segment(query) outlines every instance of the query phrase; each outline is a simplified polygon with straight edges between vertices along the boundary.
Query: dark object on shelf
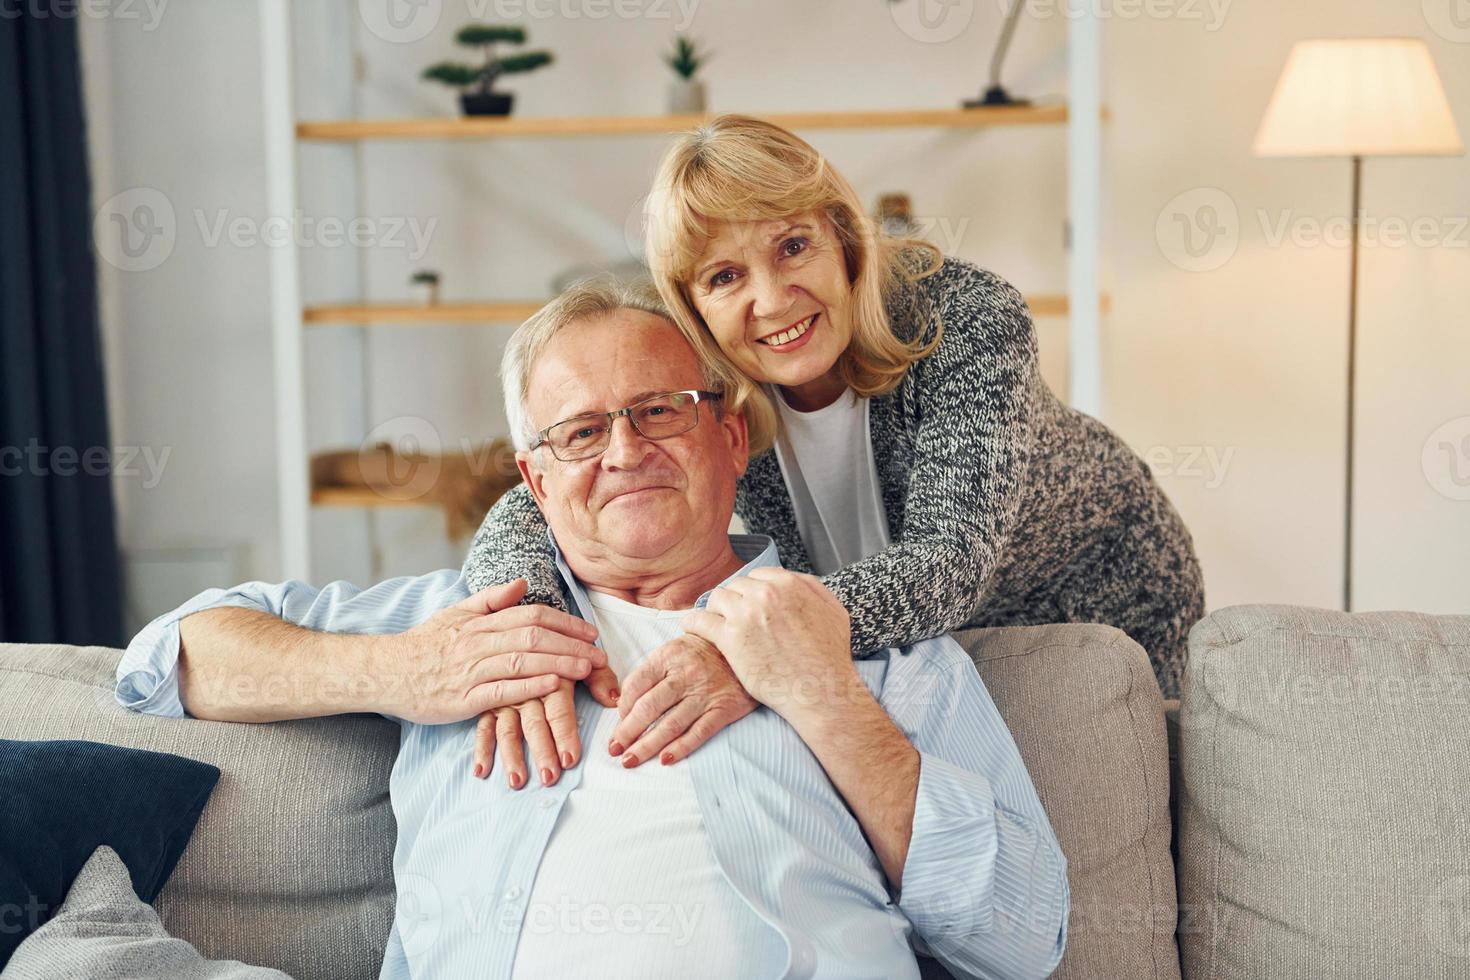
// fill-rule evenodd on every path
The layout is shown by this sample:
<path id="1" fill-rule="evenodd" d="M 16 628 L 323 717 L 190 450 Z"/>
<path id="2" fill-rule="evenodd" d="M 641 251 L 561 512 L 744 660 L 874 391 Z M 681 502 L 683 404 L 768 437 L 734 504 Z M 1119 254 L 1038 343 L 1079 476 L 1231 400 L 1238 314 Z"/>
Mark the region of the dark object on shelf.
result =
<path id="1" fill-rule="evenodd" d="M 508 115 L 512 112 L 514 96 L 510 93 L 473 93 L 467 92 L 461 94 L 460 99 L 463 112 L 467 115 Z"/>
<path id="2" fill-rule="evenodd" d="M 1019 16 L 1024 7 L 1025 0 L 1013 0 L 1012 6 L 1007 16 L 990 63 L 990 74 L 989 85 L 980 99 L 963 101 L 964 108 L 975 108 L 985 106 L 1022 106 L 1031 104 L 1029 100 L 1013 97 L 1005 90 L 1000 81 L 1003 62 L 1013 37 Z"/>
<path id="3" fill-rule="evenodd" d="M 530 72 L 552 62 L 553 56 L 548 51 L 534 51 L 497 59 L 493 52 L 494 43 L 524 44 L 527 35 L 523 28 L 486 25 L 469 25 L 456 34 L 457 43 L 467 46 L 484 48 L 485 64 L 478 67 L 452 62 L 442 62 L 425 69 L 422 78 L 461 88 L 461 105 L 465 115 L 509 115 L 513 105 L 513 95 L 492 90 L 495 81 L 500 75 Z"/>
<path id="4" fill-rule="evenodd" d="M 907 193 L 897 192 L 890 192 L 879 195 L 875 215 L 876 220 L 883 232 L 891 237 L 904 238 L 918 236 L 919 229 L 913 217 L 911 199 Z"/>

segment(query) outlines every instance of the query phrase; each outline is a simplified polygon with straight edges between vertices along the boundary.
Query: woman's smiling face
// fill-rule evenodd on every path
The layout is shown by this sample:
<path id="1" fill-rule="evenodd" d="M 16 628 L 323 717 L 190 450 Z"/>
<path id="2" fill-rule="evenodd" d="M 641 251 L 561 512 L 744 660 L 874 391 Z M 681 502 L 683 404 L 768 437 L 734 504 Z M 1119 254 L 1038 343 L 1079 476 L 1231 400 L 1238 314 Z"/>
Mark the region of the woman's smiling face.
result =
<path id="1" fill-rule="evenodd" d="M 834 378 L 836 362 L 851 341 L 850 288 L 842 245 L 828 216 L 815 211 L 777 220 L 717 223 L 697 262 L 690 280 L 685 284 L 690 299 L 723 351 L 739 369 L 754 380 L 795 388 Z"/>

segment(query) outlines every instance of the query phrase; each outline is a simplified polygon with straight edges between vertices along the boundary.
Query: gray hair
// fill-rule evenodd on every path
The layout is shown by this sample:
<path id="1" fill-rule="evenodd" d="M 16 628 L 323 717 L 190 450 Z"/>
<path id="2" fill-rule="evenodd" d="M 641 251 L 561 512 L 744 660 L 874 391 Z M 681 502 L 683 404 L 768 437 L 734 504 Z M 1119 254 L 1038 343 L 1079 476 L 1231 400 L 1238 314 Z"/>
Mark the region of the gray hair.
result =
<path id="1" fill-rule="evenodd" d="M 563 329 L 581 320 L 611 314 L 624 309 L 638 310 L 656 315 L 674 324 L 667 309 L 649 278 L 621 279 L 608 273 L 578 279 L 519 326 L 512 336 L 504 352 L 500 373 L 512 443 L 518 450 L 526 450 L 537 431 L 531 420 L 528 405 L 530 375 L 535 363 L 553 337 Z M 702 382 L 710 390 L 722 390 L 720 372 L 700 358 Z M 548 426 L 559 420 L 545 421 Z"/>

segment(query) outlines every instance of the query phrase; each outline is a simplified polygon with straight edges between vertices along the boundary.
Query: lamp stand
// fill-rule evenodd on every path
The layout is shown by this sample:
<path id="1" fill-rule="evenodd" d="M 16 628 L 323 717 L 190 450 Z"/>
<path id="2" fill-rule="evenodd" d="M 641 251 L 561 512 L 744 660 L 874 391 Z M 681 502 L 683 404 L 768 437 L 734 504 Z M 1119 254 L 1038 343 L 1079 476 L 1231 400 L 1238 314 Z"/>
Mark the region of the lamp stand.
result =
<path id="1" fill-rule="evenodd" d="M 1345 537 L 1343 586 L 1343 611 L 1352 611 L 1352 550 L 1355 399 L 1357 310 L 1357 288 L 1359 257 L 1359 232 L 1362 167 L 1362 157 L 1356 154 L 1352 158 L 1352 189 L 1349 316 L 1347 356 L 1347 373 L 1345 503 L 1344 519 Z"/>
<path id="2" fill-rule="evenodd" d="M 1015 97 L 1009 94 L 1001 83 L 1002 67 L 1026 0 L 1015 0 L 1004 21 L 1001 33 L 991 59 L 989 84 L 982 96 L 976 99 L 964 100 L 962 104 L 964 108 L 976 108 L 990 106 L 1024 106 L 1030 104 L 1030 100 Z"/>

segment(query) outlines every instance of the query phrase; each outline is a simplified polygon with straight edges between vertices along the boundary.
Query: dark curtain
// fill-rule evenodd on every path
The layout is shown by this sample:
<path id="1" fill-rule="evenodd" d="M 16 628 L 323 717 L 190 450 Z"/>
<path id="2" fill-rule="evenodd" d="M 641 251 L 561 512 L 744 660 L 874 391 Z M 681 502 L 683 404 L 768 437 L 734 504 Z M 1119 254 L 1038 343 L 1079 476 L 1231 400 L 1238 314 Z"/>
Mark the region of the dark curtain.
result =
<path id="1" fill-rule="evenodd" d="M 120 645 L 122 639 L 120 573 L 111 482 L 111 465 L 91 235 L 92 223 L 76 17 L 26 13 L 28 5 L 0 3 L 0 641 Z"/>

